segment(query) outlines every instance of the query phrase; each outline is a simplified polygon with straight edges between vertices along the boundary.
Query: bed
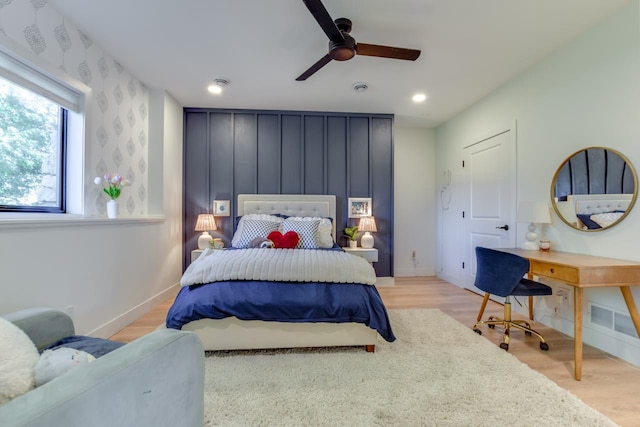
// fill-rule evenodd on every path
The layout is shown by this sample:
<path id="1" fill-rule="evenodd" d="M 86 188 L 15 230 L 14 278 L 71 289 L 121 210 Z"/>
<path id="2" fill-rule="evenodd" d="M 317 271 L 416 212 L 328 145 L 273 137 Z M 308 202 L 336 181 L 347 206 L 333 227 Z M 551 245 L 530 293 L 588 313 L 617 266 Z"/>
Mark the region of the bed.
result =
<path id="1" fill-rule="evenodd" d="M 575 207 L 576 223 L 577 227 L 584 230 L 600 230 L 616 223 L 624 216 L 632 201 L 633 194 L 591 194 L 587 195 L 571 195 L 567 197 L 567 202 L 571 205 Z"/>
<path id="2" fill-rule="evenodd" d="M 371 265 L 361 258 L 346 253 L 335 246 L 336 234 L 335 221 L 322 220 L 325 247 L 321 249 L 265 249 L 249 248 L 220 251 L 207 249 L 185 272 L 181 281 L 182 287 L 167 315 L 167 327 L 195 332 L 202 340 L 205 350 L 231 350 L 341 346 L 361 346 L 373 353 L 379 335 L 388 341 L 395 340 L 384 305 L 375 287 L 375 273 Z M 237 208 L 240 219 L 232 242 L 239 247 L 246 247 L 247 230 L 265 218 L 277 216 L 297 225 L 310 218 L 336 218 L 336 198 L 331 195 L 239 195 Z M 306 233 L 301 230 L 301 244 Z"/>

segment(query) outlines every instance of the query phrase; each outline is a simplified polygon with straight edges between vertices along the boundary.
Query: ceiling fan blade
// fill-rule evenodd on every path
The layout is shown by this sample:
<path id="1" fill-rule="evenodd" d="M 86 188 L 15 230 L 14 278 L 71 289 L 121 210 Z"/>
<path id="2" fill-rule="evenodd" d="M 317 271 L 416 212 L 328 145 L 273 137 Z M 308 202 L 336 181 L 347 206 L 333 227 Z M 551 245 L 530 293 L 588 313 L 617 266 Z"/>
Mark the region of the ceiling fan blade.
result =
<path id="1" fill-rule="evenodd" d="M 356 48 L 357 55 L 380 57 L 395 59 L 410 60 L 415 61 L 420 56 L 421 52 L 420 50 L 402 48 L 369 44 L 361 43 L 357 43 Z"/>
<path id="2" fill-rule="evenodd" d="M 335 41 L 344 41 L 342 34 L 320 0 L 303 0 L 304 3 L 313 16 L 330 40 Z"/>
<path id="3" fill-rule="evenodd" d="M 303 81 L 305 80 L 315 73 L 320 69 L 327 64 L 332 60 L 330 56 L 327 54 L 319 60 L 314 64 L 307 70 L 297 78 L 296 77 L 296 81 Z"/>

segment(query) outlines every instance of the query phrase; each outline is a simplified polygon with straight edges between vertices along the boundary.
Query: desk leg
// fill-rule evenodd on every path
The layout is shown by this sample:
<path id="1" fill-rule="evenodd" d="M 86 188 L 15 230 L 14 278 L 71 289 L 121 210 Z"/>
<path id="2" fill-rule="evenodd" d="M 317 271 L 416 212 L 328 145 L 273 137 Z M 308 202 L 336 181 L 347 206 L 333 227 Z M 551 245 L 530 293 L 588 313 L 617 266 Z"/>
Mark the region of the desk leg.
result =
<path id="1" fill-rule="evenodd" d="M 637 333 L 640 337 L 640 317 L 637 310 L 632 293 L 629 286 L 620 286 L 620 289 L 635 327 Z"/>
<path id="2" fill-rule="evenodd" d="M 580 381 L 582 373 L 583 343 L 583 306 L 583 289 L 576 286 L 574 289 L 574 366 L 574 375 L 576 380 Z"/>
<path id="3" fill-rule="evenodd" d="M 529 314 L 529 318 L 532 322 L 534 319 L 533 300 L 533 296 L 529 296 L 528 299 Z M 527 274 L 527 278 L 530 280 L 534 280 L 534 276 L 532 273 L 528 272 Z"/>

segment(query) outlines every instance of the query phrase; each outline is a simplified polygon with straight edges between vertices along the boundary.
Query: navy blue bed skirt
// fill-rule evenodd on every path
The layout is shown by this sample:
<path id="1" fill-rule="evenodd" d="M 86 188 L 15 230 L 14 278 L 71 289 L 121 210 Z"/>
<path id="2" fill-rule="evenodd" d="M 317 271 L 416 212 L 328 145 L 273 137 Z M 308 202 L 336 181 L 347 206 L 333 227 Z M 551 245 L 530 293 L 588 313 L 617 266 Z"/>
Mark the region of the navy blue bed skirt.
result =
<path id="1" fill-rule="evenodd" d="M 221 319 L 232 316 L 242 320 L 255 320 L 289 322 L 318 322 L 341 323 L 352 322 L 364 324 L 376 330 L 386 341 L 391 342 L 396 339 L 393 333 L 385 307 L 375 286 L 354 284 L 291 282 L 233 281 L 226 281 L 182 288 L 167 315 L 166 324 L 168 328 L 181 329 L 186 323 L 205 318 Z"/>

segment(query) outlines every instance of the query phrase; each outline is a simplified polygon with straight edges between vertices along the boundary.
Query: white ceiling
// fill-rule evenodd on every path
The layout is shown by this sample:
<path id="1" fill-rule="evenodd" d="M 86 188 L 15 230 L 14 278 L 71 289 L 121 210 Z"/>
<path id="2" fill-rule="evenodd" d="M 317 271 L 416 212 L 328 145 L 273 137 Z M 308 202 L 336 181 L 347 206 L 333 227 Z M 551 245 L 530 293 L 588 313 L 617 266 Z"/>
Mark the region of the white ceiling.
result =
<path id="1" fill-rule="evenodd" d="M 347 62 L 333 61 L 303 83 L 294 79 L 327 53 L 327 38 L 301 0 L 48 0 L 48 2 L 149 87 L 166 89 L 183 107 L 199 107 L 394 113 L 398 124 L 432 127 L 452 117 L 612 13 L 629 0 L 323 0 L 331 18 L 347 17 L 353 21 L 352 37 L 361 42 L 419 49 L 423 52 L 416 62 L 358 56 Z M 206 89 L 215 77 L 225 77 L 232 82 L 221 96 L 210 95 Z M 424 104 L 414 104 L 410 97 L 419 90 L 429 96 Z M 354 82 L 367 82 L 369 90 L 358 94 L 351 89 Z"/>

